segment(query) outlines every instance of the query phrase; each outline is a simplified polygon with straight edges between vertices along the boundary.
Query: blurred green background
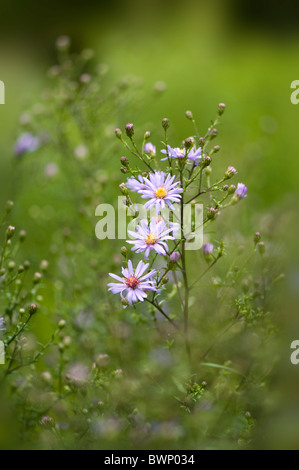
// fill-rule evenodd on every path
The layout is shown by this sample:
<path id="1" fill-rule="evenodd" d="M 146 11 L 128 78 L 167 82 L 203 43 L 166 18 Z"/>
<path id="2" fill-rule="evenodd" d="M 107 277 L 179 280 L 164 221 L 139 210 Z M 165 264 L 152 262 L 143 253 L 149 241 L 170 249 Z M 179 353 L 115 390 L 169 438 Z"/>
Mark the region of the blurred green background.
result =
<path id="1" fill-rule="evenodd" d="M 286 274 L 286 282 L 275 291 L 275 310 L 283 325 L 283 331 L 275 353 L 282 357 L 273 380 L 273 392 L 281 395 L 281 412 L 266 418 L 261 433 L 268 433 L 269 446 L 282 442 L 281 434 L 277 435 L 280 424 L 285 427 L 284 439 L 289 443 L 294 438 L 294 446 L 299 445 L 295 437 L 296 419 L 299 409 L 297 398 L 299 367 L 289 365 L 290 342 L 299 337 L 298 304 L 299 280 L 298 251 L 298 186 L 299 158 L 298 126 L 299 106 L 290 104 L 291 82 L 299 78 L 299 66 L 297 54 L 299 44 L 298 23 L 299 6 L 290 1 L 283 2 L 222 0 L 206 1 L 136 1 L 68 1 L 64 2 L 10 1 L 1 1 L 2 25 L 0 35 L 0 78 L 6 85 L 6 104 L 0 107 L 1 132 L 0 137 L 0 189 L 1 207 L 9 197 L 19 204 L 16 223 L 25 227 L 34 238 L 28 248 L 37 257 L 49 257 L 49 238 L 43 234 L 40 244 L 41 229 L 28 210 L 39 188 L 32 188 L 32 201 L 28 187 L 24 206 L 18 195 L 15 176 L 18 171 L 13 154 L 13 145 L 19 131 L 18 123 L 20 114 L 34 101 L 38 102 L 40 94 L 47 81 L 46 72 L 55 61 L 55 39 L 64 33 L 72 38 L 72 50 L 79 51 L 83 48 L 93 48 L 96 60 L 109 66 L 108 76 L 112 84 L 121 77 L 128 75 L 139 76 L 149 97 L 156 82 L 165 82 L 166 90 L 157 101 L 148 100 L 145 108 L 136 113 L 129 106 L 115 125 L 122 126 L 128 121 L 144 127 L 148 123 L 158 123 L 166 115 L 171 121 L 171 135 L 176 145 L 191 132 L 190 125 L 183 115 L 187 109 L 192 110 L 200 129 L 204 131 L 214 117 L 218 102 L 226 103 L 227 109 L 220 127 L 221 160 L 224 169 L 229 163 L 238 169 L 239 179 L 248 185 L 248 198 L 240 211 L 236 231 L 249 235 L 258 230 L 274 242 L 269 245 L 281 266 L 275 268 Z M 119 155 L 115 155 L 115 163 L 109 162 L 110 167 L 117 171 L 119 167 Z M 106 162 L 98 162 L 105 168 Z"/>

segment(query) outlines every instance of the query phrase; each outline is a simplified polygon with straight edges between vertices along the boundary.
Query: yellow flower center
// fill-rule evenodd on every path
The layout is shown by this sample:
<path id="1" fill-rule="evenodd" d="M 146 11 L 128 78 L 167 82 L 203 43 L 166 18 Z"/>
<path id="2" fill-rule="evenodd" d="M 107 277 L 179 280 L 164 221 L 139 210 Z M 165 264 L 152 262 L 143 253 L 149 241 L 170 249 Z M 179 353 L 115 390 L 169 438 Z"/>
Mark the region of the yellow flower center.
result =
<path id="1" fill-rule="evenodd" d="M 166 188 L 161 186 L 156 189 L 155 194 L 156 198 L 161 199 L 165 198 L 167 194 L 167 192 Z"/>
<path id="2" fill-rule="evenodd" d="M 155 244 L 158 238 L 153 234 L 151 233 L 146 236 L 145 241 L 147 245 L 151 245 Z"/>
<path id="3" fill-rule="evenodd" d="M 136 288 L 139 282 L 138 278 L 135 276 L 134 275 L 130 276 L 130 277 L 126 279 L 126 283 L 127 287 L 134 288 L 132 289 Z"/>

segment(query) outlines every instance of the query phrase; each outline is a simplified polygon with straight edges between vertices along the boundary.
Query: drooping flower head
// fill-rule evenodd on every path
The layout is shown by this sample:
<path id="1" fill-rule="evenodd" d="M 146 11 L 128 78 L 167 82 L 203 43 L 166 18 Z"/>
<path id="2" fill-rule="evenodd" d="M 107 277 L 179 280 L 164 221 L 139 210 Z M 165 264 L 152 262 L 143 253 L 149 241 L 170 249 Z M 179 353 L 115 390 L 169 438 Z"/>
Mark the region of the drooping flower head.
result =
<path id="1" fill-rule="evenodd" d="M 128 233 L 136 240 L 128 240 L 127 243 L 134 245 L 132 249 L 138 253 L 145 251 L 145 258 L 148 259 L 149 254 L 151 250 L 155 250 L 159 254 L 163 256 L 167 254 L 168 249 L 167 240 L 174 240 L 174 237 L 168 234 L 173 231 L 173 228 L 168 228 L 163 220 L 157 222 L 154 217 L 151 220 L 150 225 L 146 219 L 142 220 L 136 228 L 136 232 L 129 231 Z"/>
<path id="2" fill-rule="evenodd" d="M 181 197 L 182 188 L 178 187 L 179 182 L 174 182 L 175 176 L 167 175 L 161 171 L 156 171 L 153 173 L 149 173 L 148 178 L 139 176 L 139 181 L 132 177 L 127 183 L 127 187 L 136 191 L 140 194 L 143 199 L 150 199 L 143 207 L 147 210 L 153 207 L 155 207 L 158 214 L 167 206 L 172 209 L 174 209 L 172 203 L 179 202 Z"/>
<path id="3" fill-rule="evenodd" d="M 108 274 L 119 282 L 115 283 L 108 283 L 109 290 L 114 294 L 120 293 L 122 299 L 126 299 L 130 306 L 139 301 L 143 302 L 147 295 L 147 291 L 159 291 L 152 278 L 156 274 L 156 270 L 152 270 L 148 273 L 144 274 L 150 263 L 139 262 L 135 270 L 134 269 L 131 260 L 128 261 L 128 268 L 122 268 L 122 272 L 123 278 L 112 273 Z"/>
<path id="4" fill-rule="evenodd" d="M 173 148 L 169 146 L 171 145 L 167 145 L 167 151 L 165 150 L 161 150 L 161 154 L 162 153 L 167 155 L 168 152 L 169 157 L 172 158 L 184 159 L 186 156 L 186 152 L 187 152 L 185 148 Z M 197 167 L 198 163 L 198 162 L 202 155 L 202 150 L 201 148 L 195 149 L 197 148 L 192 147 L 188 153 L 187 156 L 187 161 L 192 161 Z M 163 161 L 168 160 L 168 156 L 160 160 Z"/>
<path id="5" fill-rule="evenodd" d="M 40 144 L 39 138 L 35 136 L 28 132 L 26 132 L 21 135 L 18 139 L 15 145 L 14 151 L 16 156 L 20 156 L 24 154 L 25 153 L 31 153 L 35 151 L 39 148 Z"/>

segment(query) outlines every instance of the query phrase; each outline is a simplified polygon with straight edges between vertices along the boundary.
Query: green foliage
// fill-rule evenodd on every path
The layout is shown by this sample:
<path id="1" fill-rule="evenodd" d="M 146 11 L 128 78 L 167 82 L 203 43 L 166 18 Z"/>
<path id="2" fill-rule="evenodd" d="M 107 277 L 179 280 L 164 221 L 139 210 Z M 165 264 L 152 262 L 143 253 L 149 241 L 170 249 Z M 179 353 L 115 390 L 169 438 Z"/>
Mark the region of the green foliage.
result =
<path id="1" fill-rule="evenodd" d="M 2 229 L 0 289 L 0 317 L 4 317 L 6 330 L 1 337 L 6 345 L 6 364 L 0 367 L 1 402 L 0 407 L 1 422 L 11 424 L 6 439 L 0 435 L 1 447 L 71 449 L 175 449 L 248 448 L 269 393 L 268 370 L 272 364 L 271 350 L 265 347 L 278 330 L 271 313 L 271 286 L 278 273 L 268 267 L 272 262 L 271 253 L 261 253 L 252 239 L 252 227 L 246 238 L 238 233 L 238 206 L 235 217 L 212 220 L 215 233 L 210 229 L 216 248 L 212 262 L 208 265 L 201 252 L 185 254 L 192 278 L 196 281 L 189 299 L 191 361 L 186 353 L 182 335 L 177 334 L 171 323 L 157 315 L 151 304 L 148 308 L 124 309 L 119 301 L 107 293 L 108 272 L 118 272 L 123 261 L 118 240 L 96 240 L 94 232 L 96 220 L 93 212 L 99 203 L 114 203 L 119 191 L 120 165 L 119 142 L 114 135 L 114 129 L 123 127 L 129 114 L 137 116 L 145 132 L 150 126 L 142 115 L 149 99 L 145 97 L 137 79 L 127 78 L 112 86 L 105 66 L 96 66 L 90 50 L 74 56 L 60 46 L 59 64 L 50 70 L 49 84 L 37 103 L 21 117 L 22 130 L 38 136 L 41 142 L 39 150 L 15 158 L 14 184 L 17 188 L 15 211 L 17 231 L 24 226 L 29 238 L 21 242 L 16 233 L 7 232 L 8 222 L 4 218 Z M 180 304 L 176 299 L 177 287 L 169 281 L 166 297 L 170 318 L 178 320 L 181 316 Z M 207 199 L 208 204 L 224 214 L 227 191 L 221 181 L 213 187 L 225 197 Z M 207 134 L 207 141 L 212 141 L 216 160 L 214 122 Z M 162 129 L 155 132 L 160 140 L 166 140 Z M 27 257 L 34 268 L 27 269 Z M 211 176 L 205 168 L 204 179 Z M 42 278 L 35 274 L 43 269 Z"/>

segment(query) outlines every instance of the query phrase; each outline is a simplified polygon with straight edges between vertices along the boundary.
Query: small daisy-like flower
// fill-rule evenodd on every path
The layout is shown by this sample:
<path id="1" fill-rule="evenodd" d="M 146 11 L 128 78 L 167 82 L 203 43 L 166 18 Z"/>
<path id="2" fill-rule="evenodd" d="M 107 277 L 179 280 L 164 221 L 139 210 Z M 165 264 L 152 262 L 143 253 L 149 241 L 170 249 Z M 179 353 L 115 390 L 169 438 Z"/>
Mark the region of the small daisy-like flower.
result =
<path id="1" fill-rule="evenodd" d="M 156 272 L 156 270 L 152 270 L 148 273 L 144 275 L 144 273 L 147 269 L 150 263 L 139 262 L 135 270 L 134 270 L 131 260 L 128 261 L 128 268 L 122 268 L 123 278 L 112 273 L 108 274 L 119 282 L 115 283 L 108 283 L 109 290 L 114 294 L 119 293 L 124 300 L 125 298 L 130 306 L 139 301 L 143 302 L 147 295 L 147 291 L 155 291 L 159 292 L 159 290 L 152 279 Z M 123 294 L 125 291 L 125 297 Z"/>
<path id="2" fill-rule="evenodd" d="M 149 173 L 149 178 L 143 177 L 143 185 L 139 177 L 140 184 L 137 180 L 129 186 L 139 193 L 143 199 L 150 199 L 143 207 L 148 211 L 151 207 L 155 207 L 158 214 L 168 205 L 172 210 L 173 208 L 172 202 L 179 202 L 181 197 L 182 188 L 178 187 L 179 182 L 174 182 L 175 176 L 167 175 L 161 171 L 156 171 L 153 173 Z"/>
<path id="3" fill-rule="evenodd" d="M 25 153 L 31 153 L 35 151 L 39 148 L 40 144 L 40 143 L 39 139 L 30 133 L 26 132 L 21 135 L 17 141 L 15 145 L 14 151 L 16 156 L 20 156 L 24 154 Z"/>
<path id="4" fill-rule="evenodd" d="M 127 243 L 134 245 L 132 249 L 138 253 L 145 251 L 145 258 L 148 259 L 149 254 L 151 250 L 155 250 L 159 254 L 163 256 L 167 254 L 168 249 L 167 240 L 174 240 L 174 237 L 168 234 L 173 231 L 173 227 L 168 229 L 163 219 L 157 222 L 154 217 L 151 220 L 150 225 L 146 219 L 142 220 L 136 228 L 136 232 L 129 231 L 128 233 L 136 240 L 128 240 Z"/>
<path id="5" fill-rule="evenodd" d="M 237 188 L 234 194 L 234 198 L 239 199 L 241 199 L 247 197 L 247 189 L 246 185 L 242 183 L 238 183 Z"/>
<path id="6" fill-rule="evenodd" d="M 162 153 L 166 155 L 168 150 L 168 154 L 170 158 L 177 158 L 182 159 L 186 157 L 186 149 L 184 148 L 173 148 L 168 145 L 167 144 L 167 151 L 166 150 L 161 150 L 161 154 Z M 192 161 L 196 167 L 198 164 L 198 160 L 201 158 L 202 154 L 202 150 L 201 148 L 195 149 L 193 146 L 187 155 L 187 160 Z M 160 160 L 163 161 L 168 160 L 168 156 L 164 158 Z"/>

